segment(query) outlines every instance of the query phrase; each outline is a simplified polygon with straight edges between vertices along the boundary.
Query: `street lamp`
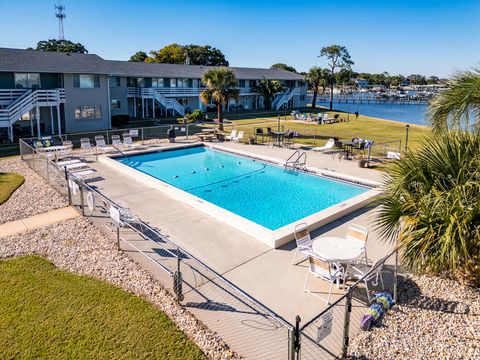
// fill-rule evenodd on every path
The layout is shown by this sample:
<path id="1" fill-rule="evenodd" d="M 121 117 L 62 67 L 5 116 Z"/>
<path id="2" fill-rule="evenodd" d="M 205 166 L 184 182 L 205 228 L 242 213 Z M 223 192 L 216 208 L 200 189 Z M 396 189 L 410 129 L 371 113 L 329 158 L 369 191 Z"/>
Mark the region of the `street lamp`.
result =
<path id="1" fill-rule="evenodd" d="M 405 145 L 405 153 L 408 149 L 408 141 L 409 131 L 409 127 L 410 127 L 408 123 L 405 127 L 406 132 Z"/>

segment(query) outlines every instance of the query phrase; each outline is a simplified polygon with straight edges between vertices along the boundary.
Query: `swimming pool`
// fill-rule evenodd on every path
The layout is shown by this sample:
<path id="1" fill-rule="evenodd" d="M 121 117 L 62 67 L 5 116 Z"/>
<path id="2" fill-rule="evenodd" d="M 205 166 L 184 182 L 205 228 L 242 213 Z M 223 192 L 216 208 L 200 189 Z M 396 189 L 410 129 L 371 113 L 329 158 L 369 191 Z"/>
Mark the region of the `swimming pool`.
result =
<path id="1" fill-rule="evenodd" d="M 122 157 L 115 160 L 145 174 L 257 224 L 269 230 L 274 231 L 352 198 L 367 192 L 369 188 L 296 171 L 287 171 L 283 168 L 250 158 L 208 148 L 198 146 L 194 147 Z"/>

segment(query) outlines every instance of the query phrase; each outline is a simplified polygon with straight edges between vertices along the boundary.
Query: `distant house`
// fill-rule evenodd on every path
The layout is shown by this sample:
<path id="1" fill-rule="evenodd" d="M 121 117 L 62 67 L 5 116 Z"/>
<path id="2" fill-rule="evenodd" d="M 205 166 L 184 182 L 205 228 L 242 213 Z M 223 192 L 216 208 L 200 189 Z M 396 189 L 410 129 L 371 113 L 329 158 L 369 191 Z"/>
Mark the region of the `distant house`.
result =
<path id="1" fill-rule="evenodd" d="M 370 85 L 369 84 L 368 80 L 360 78 L 355 78 L 351 80 L 353 80 L 357 88 L 366 88 Z"/>
<path id="2" fill-rule="evenodd" d="M 405 87 L 407 87 L 411 85 L 411 83 L 409 79 L 404 79 L 400 84 L 400 86 Z"/>

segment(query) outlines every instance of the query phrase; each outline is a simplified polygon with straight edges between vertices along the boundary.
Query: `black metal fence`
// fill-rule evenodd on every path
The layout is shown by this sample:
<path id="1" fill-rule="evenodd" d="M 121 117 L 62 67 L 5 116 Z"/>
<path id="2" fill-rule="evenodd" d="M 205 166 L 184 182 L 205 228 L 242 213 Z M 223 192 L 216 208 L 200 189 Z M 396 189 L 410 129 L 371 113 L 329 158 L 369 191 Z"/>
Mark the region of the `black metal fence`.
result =
<path id="1" fill-rule="evenodd" d="M 123 208 L 100 192 L 86 180 L 64 171 L 56 165 L 54 159 L 43 152 L 38 151 L 24 141 L 20 140 L 21 157 L 27 164 L 63 195 L 67 196 L 71 205 L 101 229 L 118 244 L 119 249 L 123 250 L 148 269 L 151 267 L 162 270 L 155 273 L 164 286 L 176 295 L 177 300 L 211 329 L 217 333 L 236 351 L 247 358 L 256 359 L 333 359 L 343 357 L 347 352 L 350 338 L 360 331 L 360 318 L 367 312 L 370 301 L 367 294 L 377 291 L 388 291 L 396 298 L 398 251 L 394 251 L 378 261 L 357 281 L 349 286 L 344 295 L 312 319 L 302 324 L 297 316 L 297 324 L 291 324 L 206 264 L 179 246 L 167 235 L 136 216 L 129 209 Z"/>

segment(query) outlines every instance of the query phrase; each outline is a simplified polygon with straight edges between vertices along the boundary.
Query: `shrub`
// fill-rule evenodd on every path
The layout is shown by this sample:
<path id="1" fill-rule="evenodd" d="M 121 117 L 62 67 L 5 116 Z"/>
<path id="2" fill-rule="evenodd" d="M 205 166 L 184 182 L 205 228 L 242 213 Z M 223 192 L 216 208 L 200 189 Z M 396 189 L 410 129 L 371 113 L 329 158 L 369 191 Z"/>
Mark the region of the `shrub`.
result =
<path id="1" fill-rule="evenodd" d="M 397 241 L 401 248 L 404 261 L 414 269 L 429 273 L 443 275 L 474 285 L 480 285 L 480 175 L 479 171 L 480 147 L 480 133 L 450 132 L 443 134 L 430 135 L 416 153 L 407 153 L 404 158 L 387 167 L 387 177 L 384 195 L 379 199 L 380 209 L 378 224 L 383 235 Z"/>

